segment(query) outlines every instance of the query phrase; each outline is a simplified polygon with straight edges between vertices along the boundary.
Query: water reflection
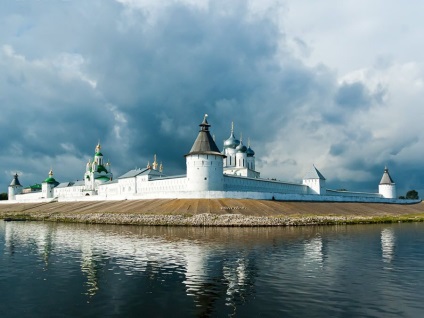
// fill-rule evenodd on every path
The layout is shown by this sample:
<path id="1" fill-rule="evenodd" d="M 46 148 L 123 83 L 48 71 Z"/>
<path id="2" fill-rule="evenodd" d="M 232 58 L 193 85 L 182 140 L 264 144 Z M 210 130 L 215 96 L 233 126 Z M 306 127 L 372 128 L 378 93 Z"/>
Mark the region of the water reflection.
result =
<path id="1" fill-rule="evenodd" d="M 309 264 L 316 267 L 322 267 L 323 261 L 323 244 L 322 239 L 320 235 L 317 235 L 317 236 L 307 241 L 305 241 L 304 246 L 304 252 L 305 254 L 304 258 L 305 264 Z"/>
<path id="2" fill-rule="evenodd" d="M 387 263 L 391 263 L 394 255 L 395 237 L 394 232 L 392 228 L 383 228 L 381 232 L 381 241 L 382 257 L 384 262 Z"/>
<path id="3" fill-rule="evenodd" d="M 424 267 L 424 259 L 408 257 L 408 263 L 400 263 L 402 259 L 394 256 L 395 241 L 397 251 L 401 250 L 397 231 L 408 225 L 312 227 L 294 228 L 205 228 L 116 226 L 22 222 L 0 222 L 0 243 L 3 249 L 0 267 L 0 292 L 4 295 L 1 285 L 7 286 L 7 297 L 33 299 L 33 305 L 40 307 L 47 297 L 19 283 L 27 270 L 35 279 L 34 287 L 64 294 L 59 299 L 75 299 L 78 292 L 84 301 L 80 308 L 92 309 L 85 304 L 97 304 L 97 310 L 92 315 L 137 316 L 141 308 L 147 316 L 196 316 L 200 317 L 219 316 L 347 316 L 411 316 L 424 308 L 421 302 L 414 303 L 415 307 L 400 308 L 391 298 L 394 294 L 399 301 L 416 301 L 423 284 L 409 285 L 404 275 L 400 284 L 395 271 L 375 272 L 381 268 L 381 259 L 394 269 L 414 272 L 414 282 L 424 281 L 424 273 L 416 270 Z M 413 238 L 418 246 L 424 246 L 423 235 Z M 414 264 L 415 272 L 409 268 L 409 264 Z"/>

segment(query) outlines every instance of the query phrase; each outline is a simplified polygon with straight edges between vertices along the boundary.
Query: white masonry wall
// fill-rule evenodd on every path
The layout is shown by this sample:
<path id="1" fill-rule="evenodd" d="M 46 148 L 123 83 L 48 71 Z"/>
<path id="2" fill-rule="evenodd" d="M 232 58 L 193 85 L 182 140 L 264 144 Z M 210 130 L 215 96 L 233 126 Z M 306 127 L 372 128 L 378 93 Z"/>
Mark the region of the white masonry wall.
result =
<path id="1" fill-rule="evenodd" d="M 376 198 L 380 198 L 384 197 L 380 194 L 378 193 L 355 192 L 347 191 L 343 191 L 333 190 L 327 189 L 325 195 L 330 196 L 349 197 L 357 197 Z"/>
<path id="2" fill-rule="evenodd" d="M 84 195 L 83 193 L 85 186 L 67 186 L 69 187 L 65 187 L 57 188 L 57 187 L 53 189 L 54 197 L 80 197 Z"/>
<path id="3" fill-rule="evenodd" d="M 308 187 L 304 185 L 300 184 L 286 183 L 277 181 L 261 179 L 254 179 L 241 177 L 231 176 L 225 176 L 224 181 L 224 191 L 238 191 L 261 192 L 270 192 L 290 194 L 308 194 Z"/>

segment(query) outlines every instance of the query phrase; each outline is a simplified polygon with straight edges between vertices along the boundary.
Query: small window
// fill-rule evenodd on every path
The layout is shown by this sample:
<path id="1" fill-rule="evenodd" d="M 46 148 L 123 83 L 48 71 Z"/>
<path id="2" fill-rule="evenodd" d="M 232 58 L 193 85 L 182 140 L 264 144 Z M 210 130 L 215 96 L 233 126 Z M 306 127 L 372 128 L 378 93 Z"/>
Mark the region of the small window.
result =
<path id="1" fill-rule="evenodd" d="M 207 180 L 207 177 L 205 177 L 204 180 Z"/>

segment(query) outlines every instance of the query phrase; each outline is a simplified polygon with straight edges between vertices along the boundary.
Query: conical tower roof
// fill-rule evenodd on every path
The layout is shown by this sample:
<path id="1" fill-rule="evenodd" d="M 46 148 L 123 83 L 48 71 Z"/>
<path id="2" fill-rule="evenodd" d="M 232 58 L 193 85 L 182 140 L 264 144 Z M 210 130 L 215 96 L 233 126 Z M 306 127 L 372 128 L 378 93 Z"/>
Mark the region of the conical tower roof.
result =
<path id="1" fill-rule="evenodd" d="M 186 156 L 190 155 L 199 154 L 209 154 L 223 156 L 221 153 L 209 131 L 210 124 L 207 121 L 207 115 L 205 114 L 203 121 L 199 126 L 201 127 L 198 135 L 190 151 Z"/>
<path id="2" fill-rule="evenodd" d="M 380 185 L 387 184 L 394 184 L 394 182 L 389 173 L 389 171 L 387 167 L 385 167 L 384 172 L 382 178 L 380 182 Z"/>
<path id="3" fill-rule="evenodd" d="M 10 186 L 21 186 L 20 182 L 19 182 L 17 173 L 16 173 L 13 178 L 10 184 Z"/>

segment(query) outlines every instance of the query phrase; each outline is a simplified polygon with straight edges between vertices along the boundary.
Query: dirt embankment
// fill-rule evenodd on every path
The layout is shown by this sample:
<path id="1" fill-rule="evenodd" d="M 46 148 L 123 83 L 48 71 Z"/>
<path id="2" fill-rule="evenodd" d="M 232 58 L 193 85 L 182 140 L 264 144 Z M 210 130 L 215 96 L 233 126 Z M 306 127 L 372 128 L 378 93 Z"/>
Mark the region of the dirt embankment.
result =
<path id="1" fill-rule="evenodd" d="M 36 203 L 0 204 L 0 218 L 9 219 L 43 220 L 54 221 L 121 224 L 175 225 L 224 226 L 247 226 L 325 224 L 354 223 L 394 222 L 403 221 L 424 221 L 424 203 L 407 205 L 372 203 L 285 202 L 254 200 L 226 199 L 154 199 L 156 200 L 118 201 L 99 201 Z"/>

